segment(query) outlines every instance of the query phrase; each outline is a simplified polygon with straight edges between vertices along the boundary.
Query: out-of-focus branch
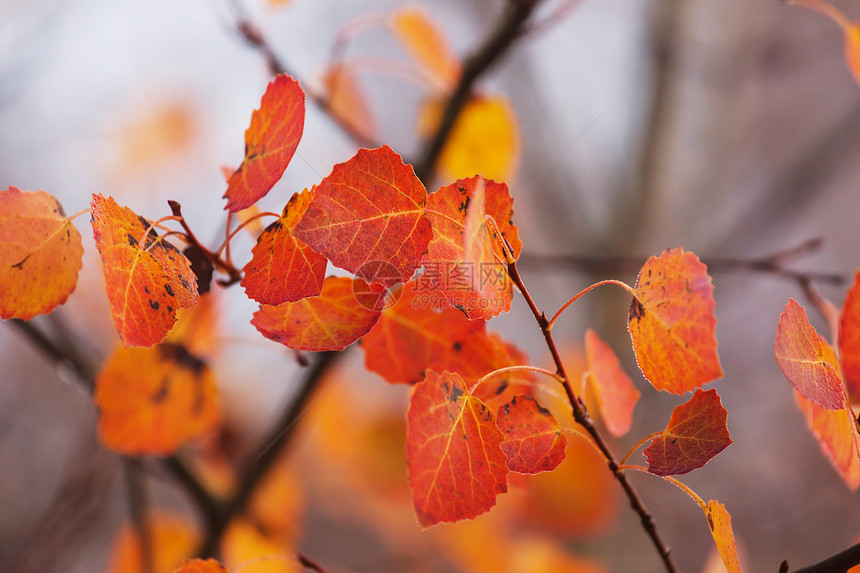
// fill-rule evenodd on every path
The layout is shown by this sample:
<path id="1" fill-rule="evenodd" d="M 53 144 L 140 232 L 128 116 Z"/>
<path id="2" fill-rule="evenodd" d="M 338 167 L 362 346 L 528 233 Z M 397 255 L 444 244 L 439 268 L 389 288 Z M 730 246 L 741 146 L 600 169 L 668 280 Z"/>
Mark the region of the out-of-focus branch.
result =
<path id="1" fill-rule="evenodd" d="M 493 31 L 465 58 L 461 77 L 445 106 L 439 125 L 430 138 L 424 142 L 415 165 L 415 171 L 419 179 L 428 184 L 437 160 L 451 132 L 460 113 L 470 97 L 475 82 L 500 59 L 511 45 L 527 31 L 529 18 L 542 0 L 508 0 L 504 10 L 500 16 Z"/>
<path id="2" fill-rule="evenodd" d="M 845 573 L 851 568 L 860 564 L 860 542 L 834 555 L 815 564 L 795 570 L 791 573 Z M 780 573 L 789 573 L 789 568 L 788 563 L 784 561 L 780 567 Z"/>
<path id="3" fill-rule="evenodd" d="M 125 457 L 123 466 L 131 520 L 139 542 L 140 550 L 140 565 L 142 573 L 154 573 L 153 546 L 152 533 L 149 516 L 149 505 L 145 480 L 139 460 Z"/>

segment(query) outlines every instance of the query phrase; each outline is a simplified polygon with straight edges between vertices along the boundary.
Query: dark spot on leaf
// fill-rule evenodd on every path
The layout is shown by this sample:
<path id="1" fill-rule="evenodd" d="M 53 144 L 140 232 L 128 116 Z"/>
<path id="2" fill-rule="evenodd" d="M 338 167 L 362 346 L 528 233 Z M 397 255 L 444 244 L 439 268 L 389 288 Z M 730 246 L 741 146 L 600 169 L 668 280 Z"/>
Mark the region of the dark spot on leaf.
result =
<path id="1" fill-rule="evenodd" d="M 148 300 L 150 306 L 152 309 L 157 311 L 158 310 L 160 306 L 158 302 L 158 301 L 150 299 L 149 302 Z"/>
<path id="2" fill-rule="evenodd" d="M 156 404 L 164 401 L 167 397 L 169 392 L 170 378 L 169 376 L 165 376 L 162 380 L 160 386 L 156 392 L 151 396 L 151 401 Z"/>
<path id="3" fill-rule="evenodd" d="M 457 402 L 464 393 L 462 389 L 455 385 L 453 385 L 450 389 L 448 396 L 448 401 L 453 402 Z"/>
<path id="4" fill-rule="evenodd" d="M 711 514 L 708 514 L 707 516 L 707 520 L 709 528 L 713 533 L 715 525 L 714 527 L 713 519 Z"/>
<path id="5" fill-rule="evenodd" d="M 148 286 L 144 286 L 144 291 L 146 294 L 150 294 L 150 292 L 148 288 Z"/>
<path id="6" fill-rule="evenodd" d="M 462 350 L 462 344 L 459 342 L 454 342 L 452 346 L 453 350 L 456 352 L 458 352 Z"/>
<path id="7" fill-rule="evenodd" d="M 138 246 L 138 242 L 136 238 L 132 235 L 130 234 L 131 233 L 127 234 L 127 240 L 129 245 L 133 248 L 137 248 Z"/>
<path id="8" fill-rule="evenodd" d="M 503 380 L 498 386 L 495 391 L 496 395 L 499 395 L 503 393 L 507 388 L 509 384 L 507 380 Z"/>
<path id="9" fill-rule="evenodd" d="M 179 344 L 169 343 L 162 343 L 156 347 L 158 350 L 160 358 L 165 361 L 172 361 L 178 366 L 189 370 L 199 376 L 206 365 L 203 361 L 193 355 L 183 346 Z"/>
<path id="10" fill-rule="evenodd" d="M 634 297 L 631 303 L 628 315 L 628 323 L 634 319 L 639 320 L 644 316 L 645 312 L 644 306 L 642 304 L 638 299 Z"/>
<path id="11" fill-rule="evenodd" d="M 11 268 L 16 268 L 20 270 L 22 270 L 22 268 L 25 262 L 29 259 L 31 255 L 28 254 L 25 258 L 15 264 L 11 265 Z"/>
<path id="12" fill-rule="evenodd" d="M 174 292 L 171 286 L 167 283 L 164 284 L 164 289 L 167 294 L 172 297 L 175 296 Z"/>

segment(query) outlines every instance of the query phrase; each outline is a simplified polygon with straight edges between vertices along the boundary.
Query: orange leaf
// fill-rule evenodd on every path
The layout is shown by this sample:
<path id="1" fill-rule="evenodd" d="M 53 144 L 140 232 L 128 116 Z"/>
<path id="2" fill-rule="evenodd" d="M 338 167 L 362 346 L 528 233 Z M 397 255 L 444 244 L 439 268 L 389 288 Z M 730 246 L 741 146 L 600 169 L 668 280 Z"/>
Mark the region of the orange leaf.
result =
<path id="1" fill-rule="evenodd" d="M 185 561 L 182 566 L 174 571 L 173 573 L 230 573 L 214 559 L 209 559 L 205 560 L 201 559 L 191 559 Z"/>
<path id="2" fill-rule="evenodd" d="M 727 412 L 723 407 L 716 390 L 712 389 L 707 391 L 697 390 L 690 400 L 674 409 L 667 428 L 658 436 L 654 438 L 644 452 L 648 460 L 648 472 L 662 476 L 683 474 L 701 467 L 732 443 L 726 424 Z"/>
<path id="3" fill-rule="evenodd" d="M 590 329 L 586 333 L 585 345 L 592 387 L 597 397 L 601 415 L 607 429 L 612 435 L 619 437 L 627 433 L 631 426 L 634 408 L 641 394 L 633 385 L 632 381 L 621 367 L 618 358 L 609 346 L 604 343 L 594 331 Z"/>
<path id="4" fill-rule="evenodd" d="M 265 527 L 246 518 L 240 518 L 232 521 L 226 531 L 221 544 L 222 559 L 237 573 L 302 573 L 306 571 L 292 556 L 286 557 L 284 546 L 268 536 Z"/>
<path id="5" fill-rule="evenodd" d="M 294 194 L 284 209 L 281 218 L 269 225 L 260 236 L 252 252 L 254 256 L 243 269 L 245 275 L 241 282 L 248 296 L 263 304 L 274 305 L 295 301 L 320 294 L 325 276 L 327 259 L 294 237 L 293 230 L 306 209 L 313 196 L 313 190 L 306 190 L 300 194 Z"/>
<path id="6" fill-rule="evenodd" d="M 225 209 L 236 212 L 251 206 L 268 193 L 282 176 L 293 156 L 302 136 L 305 117 L 305 94 L 297 81 L 283 73 L 270 82 L 261 100 L 260 108 L 252 113 L 250 126 L 245 132 L 245 157 L 237 170 L 230 176 L 224 198 L 229 199 Z"/>
<path id="7" fill-rule="evenodd" d="M 48 313 L 64 302 L 75 289 L 78 273 L 82 265 L 83 251 L 80 234 L 66 215 L 58 200 L 44 191 L 28 192 L 11 186 L 6 190 L 0 192 L 0 319 L 18 318 L 28 320 L 39 314 Z"/>
<path id="8" fill-rule="evenodd" d="M 117 348 L 103 367 L 96 382 L 95 401 L 99 409 L 99 438 L 107 448 L 129 455 L 146 454 L 169 454 L 185 443 L 214 428 L 221 420 L 213 374 L 207 365 L 180 345 L 164 343 L 150 349 L 132 348 Z"/>
<path id="9" fill-rule="evenodd" d="M 474 333 L 486 332 L 484 321 L 470 321 L 460 312 L 445 305 L 446 299 L 429 281 L 425 275 L 404 285 L 400 299 L 393 305 L 383 311 L 378 323 L 362 340 L 361 345 L 365 352 L 365 365 L 367 369 L 378 374 L 391 383 L 413 384 L 423 379 L 426 371 L 432 364 L 439 362 L 446 364 L 451 360 L 444 357 L 460 354 L 466 341 Z"/>
<path id="10" fill-rule="evenodd" d="M 433 22 L 420 10 L 408 6 L 397 11 L 392 15 L 391 22 L 395 35 L 414 59 L 425 67 L 432 75 L 439 88 L 443 91 L 451 91 L 460 77 L 461 65 L 458 57 L 450 51 L 443 36 Z"/>
<path id="11" fill-rule="evenodd" d="M 732 529 L 731 518 L 724 505 L 715 500 L 710 500 L 704 510 L 707 519 L 708 525 L 720 555 L 728 573 L 740 573 L 740 567 L 735 540 Z"/>
<path id="12" fill-rule="evenodd" d="M 427 193 L 411 166 L 404 164 L 400 156 L 387 146 L 370 150 L 362 149 L 349 161 L 335 166 L 331 174 L 318 185 L 304 215 L 295 228 L 295 236 L 326 257 L 336 265 L 370 282 L 379 282 L 389 286 L 408 280 L 420 265 L 431 236 L 430 225 L 424 213 Z"/>
<path id="13" fill-rule="evenodd" d="M 327 105 L 331 112 L 362 137 L 371 141 L 379 138 L 375 120 L 359 83 L 345 64 L 335 64 L 327 70 L 322 80 L 327 93 Z"/>
<path id="14" fill-rule="evenodd" d="M 443 187 L 429 197 L 427 203 L 427 214 L 432 226 L 433 236 L 423 263 L 435 285 L 445 294 L 451 304 L 471 318 L 487 319 L 509 310 L 513 293 L 499 239 L 485 222 L 488 216 L 494 219 L 499 230 L 511 245 L 515 258 L 519 254 L 522 244 L 518 237 L 517 228 L 512 224 L 513 202 L 506 184 L 474 177 Z"/>
<path id="15" fill-rule="evenodd" d="M 185 519 L 178 516 L 155 512 L 149 521 L 152 551 L 153 573 L 171 573 L 181 566 L 184 560 L 192 554 L 198 541 L 197 536 L 191 526 Z M 114 544 L 112 555 L 107 568 L 107 573 L 145 573 L 142 569 L 141 544 L 135 528 L 128 523 L 120 531 Z"/>
<path id="16" fill-rule="evenodd" d="M 809 322 L 805 311 L 794 299 L 790 299 L 780 317 L 775 343 L 775 353 L 777 361 L 785 376 L 802 395 L 823 408 L 830 409 L 840 409 L 845 404 L 841 378 L 838 373 L 825 358 L 823 345 L 817 333 Z"/>
<path id="17" fill-rule="evenodd" d="M 484 403 L 470 395 L 461 377 L 453 373 L 428 371 L 425 380 L 414 386 L 407 415 L 407 430 L 406 445 L 409 480 L 413 495 L 413 503 L 420 526 L 424 528 L 443 522 L 449 522 L 472 518 L 489 510 L 496 502 L 496 496 L 507 491 L 507 477 L 508 471 L 500 445 L 504 437 L 496 425 L 495 415 Z"/>
<path id="18" fill-rule="evenodd" d="M 808 427 L 816 439 L 821 450 L 829 460 L 850 489 L 855 492 L 860 486 L 860 437 L 857 430 L 857 423 L 849 406 L 835 410 L 824 409 L 806 398 L 795 389 L 794 394 L 796 404 L 805 417 Z"/>
<path id="19" fill-rule="evenodd" d="M 841 364 L 850 402 L 855 403 L 860 402 L 860 271 L 857 271 L 853 284 L 847 293 L 840 316 L 838 332 L 838 347 L 840 352 Z"/>
<path id="20" fill-rule="evenodd" d="M 517 396 L 500 408 L 498 413 L 497 425 L 506 437 L 500 447 L 507 457 L 507 466 L 509 470 L 525 474 L 534 474 L 555 469 L 564 459 L 567 439 L 560 427 L 558 422 L 548 410 L 540 406 L 535 399 L 527 396 Z"/>
<path id="21" fill-rule="evenodd" d="M 163 340 L 176 321 L 176 311 L 180 308 L 191 308 L 197 304 L 196 280 L 189 261 L 174 247 L 157 234 L 148 221 L 127 208 L 119 206 L 111 197 L 105 198 L 99 194 L 93 194 L 91 204 L 94 239 L 102 259 L 107 292 L 113 320 L 124 346 L 151 346 Z"/>
<path id="22" fill-rule="evenodd" d="M 379 285 L 367 285 L 363 280 L 332 276 L 325 279 L 320 295 L 282 304 L 277 306 L 261 305 L 260 310 L 255 313 L 251 322 L 265 337 L 280 343 L 294 350 L 313 351 L 343 350 L 369 331 L 379 319 L 385 290 Z"/>
<path id="23" fill-rule="evenodd" d="M 663 252 L 659 257 L 650 257 L 640 271 L 635 287 L 635 292 L 628 316 L 628 326 L 638 364 L 643 374 L 655 388 L 681 395 L 723 375 L 717 351 L 715 305 L 713 297 L 713 287 L 705 265 L 693 253 L 677 248 Z"/>
<path id="24" fill-rule="evenodd" d="M 499 96 L 477 96 L 472 97 L 464 106 L 438 159 L 437 166 L 450 180 L 481 175 L 486 178 L 501 181 L 509 180 L 513 176 L 520 152 L 518 123 L 514 112 L 507 100 Z M 419 112 L 417 132 L 423 137 L 427 137 L 436 130 L 440 120 L 445 99 L 431 99 L 424 104 Z"/>

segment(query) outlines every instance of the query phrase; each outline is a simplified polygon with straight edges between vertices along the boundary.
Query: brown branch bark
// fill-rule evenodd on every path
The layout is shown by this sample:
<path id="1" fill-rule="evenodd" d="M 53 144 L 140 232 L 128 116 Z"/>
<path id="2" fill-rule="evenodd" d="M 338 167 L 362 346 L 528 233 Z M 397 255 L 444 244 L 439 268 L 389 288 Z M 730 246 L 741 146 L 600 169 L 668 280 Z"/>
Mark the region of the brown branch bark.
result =
<path id="1" fill-rule="evenodd" d="M 845 573 L 851 568 L 860 564 L 860 542 L 838 553 L 819 562 L 793 571 L 793 573 Z M 789 568 L 787 562 L 783 562 L 780 568 L 780 572 L 789 573 Z"/>
<path id="2" fill-rule="evenodd" d="M 476 81 L 497 62 L 518 38 L 528 31 L 527 22 L 541 0 L 508 0 L 504 10 L 499 18 L 493 31 L 465 58 L 461 77 L 445 106 L 440 123 L 435 132 L 423 145 L 415 163 L 415 172 L 419 179 L 428 184 L 432 175 L 436 162 L 451 132 L 460 113 L 470 97 Z"/>
<path id="3" fill-rule="evenodd" d="M 668 573 L 674 573 L 678 571 L 671 556 L 670 548 L 664 543 L 657 530 L 655 521 L 637 492 L 620 468 L 614 454 L 606 441 L 591 419 L 584 402 L 576 396 L 571 385 L 552 335 L 547 317 L 537 306 L 527 289 L 514 261 L 508 264 L 508 273 L 520 291 L 536 320 L 551 354 L 559 375 L 563 378 L 563 388 L 572 408 L 574 420 L 585 429 L 603 455 L 614 477 L 624 491 L 634 511 L 638 514 L 643 527 L 658 552 Z"/>

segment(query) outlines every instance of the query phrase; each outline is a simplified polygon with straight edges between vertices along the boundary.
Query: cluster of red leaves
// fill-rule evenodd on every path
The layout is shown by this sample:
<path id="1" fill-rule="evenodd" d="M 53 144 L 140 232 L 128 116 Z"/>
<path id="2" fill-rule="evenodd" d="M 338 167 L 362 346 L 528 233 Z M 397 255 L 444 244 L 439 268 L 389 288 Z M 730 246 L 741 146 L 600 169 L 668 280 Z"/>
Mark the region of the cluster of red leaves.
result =
<path id="1" fill-rule="evenodd" d="M 780 317 L 775 342 L 776 359 L 785 376 L 794 387 L 795 401 L 822 450 L 849 487 L 855 491 L 860 485 L 860 434 L 853 408 L 860 405 L 860 323 L 860 272 L 859 270 L 847 294 L 836 324 L 831 325 L 836 343 L 836 349 L 817 333 L 809 321 L 805 311 L 795 300 L 790 299 Z"/>

